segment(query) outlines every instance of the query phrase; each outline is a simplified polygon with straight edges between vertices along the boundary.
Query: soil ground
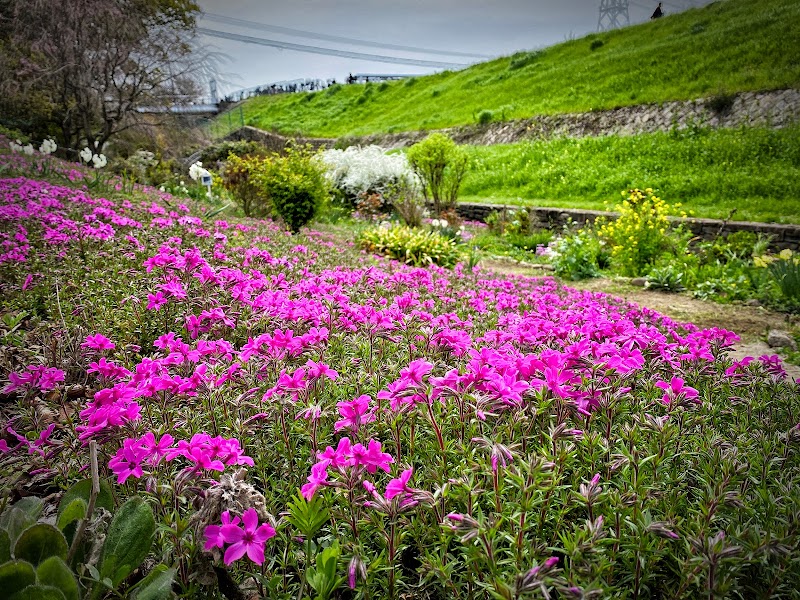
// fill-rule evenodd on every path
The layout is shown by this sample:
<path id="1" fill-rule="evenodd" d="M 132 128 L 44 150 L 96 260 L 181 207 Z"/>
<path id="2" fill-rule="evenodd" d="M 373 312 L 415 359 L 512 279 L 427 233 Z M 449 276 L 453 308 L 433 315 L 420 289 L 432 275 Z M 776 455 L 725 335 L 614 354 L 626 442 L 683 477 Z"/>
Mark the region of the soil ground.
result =
<path id="1" fill-rule="evenodd" d="M 797 317 L 772 311 L 760 306 L 751 306 L 740 304 L 722 304 L 696 299 L 688 295 L 648 290 L 632 285 L 625 280 L 597 278 L 576 282 L 567 282 L 568 286 L 577 289 L 606 293 L 654 310 L 680 322 L 691 322 L 703 328 L 718 327 L 733 331 L 742 337 L 731 356 L 737 359 L 749 356 L 773 355 L 777 350 L 769 347 L 764 340 L 769 329 L 788 330 L 797 325 Z M 486 260 L 481 263 L 482 267 L 497 273 L 533 276 L 551 275 L 539 268 L 511 262 Z M 785 362 L 784 367 L 792 378 L 800 378 L 800 367 Z"/>

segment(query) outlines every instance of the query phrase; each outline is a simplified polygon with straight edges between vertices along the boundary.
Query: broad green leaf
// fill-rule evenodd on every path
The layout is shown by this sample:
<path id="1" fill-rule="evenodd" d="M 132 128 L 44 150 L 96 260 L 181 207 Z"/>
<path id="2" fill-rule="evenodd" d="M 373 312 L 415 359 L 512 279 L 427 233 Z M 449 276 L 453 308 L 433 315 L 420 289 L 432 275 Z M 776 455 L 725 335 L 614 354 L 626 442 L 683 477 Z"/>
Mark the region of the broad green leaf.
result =
<path id="1" fill-rule="evenodd" d="M 114 589 L 139 566 L 150 551 L 156 527 L 152 510 L 142 498 L 135 496 L 127 501 L 117 512 L 112 521 L 109 528 L 99 564 L 100 578 L 111 578 Z"/>
<path id="2" fill-rule="evenodd" d="M 0 565 L 0 591 L 4 595 L 9 596 L 22 590 L 26 587 L 34 584 L 36 580 L 36 576 L 33 565 L 25 561 L 19 560 L 14 560 Z"/>
<path id="3" fill-rule="evenodd" d="M 80 596 L 78 584 L 73 573 L 66 563 L 59 557 L 53 556 L 41 562 L 37 569 L 37 577 L 40 584 L 51 586 L 60 590 L 67 600 L 80 600 Z"/>
<path id="4" fill-rule="evenodd" d="M 86 501 L 82 498 L 75 498 L 62 508 L 64 509 L 59 508 L 60 511 L 58 517 L 57 525 L 60 530 L 64 531 L 67 526 L 72 523 L 85 517 L 88 506 Z"/>
<path id="5" fill-rule="evenodd" d="M 58 512 L 59 518 L 64 511 L 75 499 L 79 498 L 84 500 L 88 507 L 91 491 L 92 483 L 91 479 L 85 479 L 78 482 L 65 492 L 59 504 Z M 101 507 L 111 512 L 114 510 L 114 501 L 111 487 L 107 481 L 101 479 L 99 492 L 95 502 L 95 507 Z"/>
<path id="6" fill-rule="evenodd" d="M 66 597 L 64 593 L 56 587 L 44 585 L 34 585 L 26 587 L 26 588 L 10 597 L 9 600 L 66 600 Z"/>
<path id="7" fill-rule="evenodd" d="M 4 527 L 8 534 L 10 541 L 12 547 L 21 533 L 36 522 L 36 518 L 29 515 L 22 509 L 16 507 L 12 507 L 3 515 L 6 516 Z"/>
<path id="8" fill-rule="evenodd" d="M 32 519 L 36 522 L 42 511 L 44 503 L 43 499 L 33 496 L 21 498 L 21 499 L 13 505 L 13 507 L 23 511 Z"/>
<path id="9" fill-rule="evenodd" d="M 137 584 L 136 588 L 130 596 L 131 600 L 163 600 L 172 597 L 172 584 L 176 573 L 176 569 L 170 569 L 165 564 L 160 564 L 153 569 L 141 583 Z"/>
<path id="10" fill-rule="evenodd" d="M 37 523 L 25 530 L 19 537 L 14 548 L 14 554 L 17 559 L 23 559 L 35 565 L 52 556 L 57 556 L 66 560 L 68 549 L 67 542 L 63 534 L 54 526 L 44 523 Z"/>

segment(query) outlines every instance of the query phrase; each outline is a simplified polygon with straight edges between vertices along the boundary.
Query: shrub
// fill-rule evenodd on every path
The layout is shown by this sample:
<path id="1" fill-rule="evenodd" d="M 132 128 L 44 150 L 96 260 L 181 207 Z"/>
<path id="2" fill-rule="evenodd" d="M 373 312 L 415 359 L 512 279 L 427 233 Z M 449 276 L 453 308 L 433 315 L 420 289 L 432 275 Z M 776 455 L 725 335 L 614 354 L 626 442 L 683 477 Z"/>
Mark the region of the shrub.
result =
<path id="1" fill-rule="evenodd" d="M 326 168 L 326 176 L 333 187 L 340 191 L 343 196 L 345 205 L 355 209 L 360 195 L 377 193 L 382 195 L 392 186 L 400 184 L 410 187 L 418 186 L 416 178 L 404 154 L 386 154 L 383 148 L 376 146 L 352 146 L 343 150 L 337 149 L 326 150 L 320 155 Z"/>
<path id="2" fill-rule="evenodd" d="M 718 115 L 724 115 L 730 112 L 736 99 L 736 94 L 721 92 L 710 98 L 706 102 L 706 106 L 714 113 Z"/>
<path id="3" fill-rule="evenodd" d="M 646 286 L 651 289 L 660 290 L 670 292 L 678 292 L 686 290 L 683 280 L 684 274 L 676 269 L 672 264 L 666 266 L 652 269 L 647 277 Z"/>
<path id="4" fill-rule="evenodd" d="M 388 185 L 384 192 L 384 197 L 392 206 L 408 227 L 420 227 L 425 211 L 425 203 L 420 193 L 419 186 L 407 180 L 403 180 Z"/>
<path id="5" fill-rule="evenodd" d="M 599 39 L 596 39 L 591 42 L 590 47 L 590 51 L 594 51 L 602 47 L 604 44 L 603 40 Z"/>
<path id="6" fill-rule="evenodd" d="M 409 163 L 423 185 L 423 192 L 426 202 L 432 202 L 436 214 L 455 206 L 460 186 L 466 172 L 467 160 L 467 153 L 455 144 L 452 139 L 441 133 L 434 133 L 422 141 L 412 146 L 407 153 Z"/>
<path id="7" fill-rule="evenodd" d="M 494 113 L 490 110 L 483 110 L 478 113 L 477 120 L 478 124 L 484 125 L 490 123 L 494 117 Z"/>
<path id="8" fill-rule="evenodd" d="M 269 167 L 259 174 L 258 181 L 265 189 L 275 211 L 283 220 L 292 232 L 296 233 L 313 218 L 319 208 L 329 195 L 329 189 L 325 174 L 325 168 L 318 156 L 309 146 L 289 146 L 283 155 L 274 155 L 265 162 Z"/>
<path id="9" fill-rule="evenodd" d="M 386 255 L 402 262 L 415 266 L 426 266 L 432 264 L 443 266 L 452 266 L 461 259 L 461 255 L 454 240 L 445 237 L 434 231 L 426 231 L 418 228 L 414 229 L 404 225 L 395 225 L 388 227 L 383 226 L 371 228 L 361 232 L 357 240 L 360 247 L 370 252 Z"/>
<path id="10" fill-rule="evenodd" d="M 601 250 L 598 239 L 587 229 L 580 229 L 574 233 L 566 235 L 555 242 L 552 247 L 554 252 L 552 262 L 556 274 L 561 278 L 573 281 L 595 277 L 599 275 L 599 257 Z"/>
<path id="11" fill-rule="evenodd" d="M 518 208 L 508 209 L 504 208 L 500 211 L 494 211 L 487 216 L 486 223 L 490 230 L 499 235 L 514 234 L 521 234 L 526 235 L 532 233 L 538 224 L 538 218 L 526 208 Z"/>
<path id="12" fill-rule="evenodd" d="M 263 186 L 260 177 L 268 168 L 268 162 L 266 158 L 255 156 L 240 157 L 235 154 L 230 154 L 223 172 L 223 185 L 232 195 L 247 217 L 266 217 L 271 215 L 273 206 L 267 191 Z"/>
<path id="13" fill-rule="evenodd" d="M 645 190 L 633 189 L 628 191 L 627 198 L 614 208 L 620 214 L 617 219 L 610 221 L 598 219 L 598 235 L 611 246 L 612 265 L 624 275 L 637 276 L 644 274 L 657 257 L 670 247 L 669 232 L 670 225 L 667 217 L 670 209 L 669 205 L 654 195 L 651 188 Z"/>

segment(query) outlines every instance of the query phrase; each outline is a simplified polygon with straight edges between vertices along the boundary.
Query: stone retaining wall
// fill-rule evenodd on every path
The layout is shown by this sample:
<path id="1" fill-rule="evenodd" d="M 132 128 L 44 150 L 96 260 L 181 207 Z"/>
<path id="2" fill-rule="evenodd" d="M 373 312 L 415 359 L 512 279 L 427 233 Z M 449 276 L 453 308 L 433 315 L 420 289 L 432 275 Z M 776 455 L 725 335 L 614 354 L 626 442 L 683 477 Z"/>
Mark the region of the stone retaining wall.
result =
<path id="1" fill-rule="evenodd" d="M 678 101 L 623 107 L 615 109 L 570 114 L 544 115 L 522 120 L 459 127 L 437 130 L 450 136 L 459 144 L 486 145 L 513 143 L 529 139 L 546 139 L 556 137 L 578 137 L 612 135 L 631 135 L 687 128 L 694 125 L 713 128 L 734 128 L 745 125 L 779 128 L 800 121 L 800 90 L 786 89 L 760 92 L 746 92 L 726 97 L 720 96 L 690 101 Z M 425 138 L 432 131 L 415 131 L 390 134 L 379 134 L 338 140 L 339 146 L 376 144 L 388 149 L 407 147 Z M 250 127 L 244 127 L 229 135 L 228 139 L 258 140 L 268 148 L 279 151 L 286 145 L 287 137 Z M 315 147 L 335 147 L 337 140 L 329 138 L 298 138 L 299 143 L 309 143 Z"/>
<path id="2" fill-rule="evenodd" d="M 477 126 L 466 126 L 441 130 L 460 144 L 481 145 L 507 144 L 530 139 L 547 139 L 555 137 L 579 137 L 613 135 L 631 135 L 688 128 L 692 125 L 713 128 L 734 128 L 746 125 L 780 128 L 800 120 L 800 90 L 789 89 L 764 92 L 747 92 L 732 96 L 624 107 L 615 109 L 582 113 L 538 116 L 528 119 Z M 355 139 L 355 143 L 363 145 L 374 144 L 389 148 L 399 148 L 411 145 L 427 136 L 429 132 L 402 133 L 367 136 Z"/>
<path id="3" fill-rule="evenodd" d="M 800 250 L 800 225 L 790 225 L 741 221 L 724 221 L 712 219 L 689 218 L 684 221 L 694 234 L 705 239 L 712 239 L 720 235 L 725 235 L 738 231 L 748 231 L 772 236 L 772 248 L 777 249 L 785 249 Z M 570 222 L 580 225 L 593 222 L 600 216 L 615 218 L 618 213 L 590 210 L 544 207 L 523 207 L 528 209 L 542 227 L 557 231 Z M 460 202 L 455 209 L 462 219 L 483 222 L 494 211 L 511 210 L 522 207 L 509 205 L 469 203 Z M 680 222 L 678 218 L 670 218 L 675 222 Z"/>

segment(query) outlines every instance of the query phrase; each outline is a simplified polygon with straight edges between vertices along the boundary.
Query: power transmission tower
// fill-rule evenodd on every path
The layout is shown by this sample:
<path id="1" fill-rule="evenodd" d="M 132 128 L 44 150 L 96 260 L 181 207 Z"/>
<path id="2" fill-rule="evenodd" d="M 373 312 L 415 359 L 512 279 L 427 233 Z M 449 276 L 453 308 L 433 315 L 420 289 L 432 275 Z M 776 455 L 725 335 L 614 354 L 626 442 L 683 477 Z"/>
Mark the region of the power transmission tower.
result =
<path id="1" fill-rule="evenodd" d="M 600 0 L 598 24 L 598 31 L 605 31 L 624 26 L 630 25 L 629 15 L 628 10 L 629 4 L 628 0 Z"/>

